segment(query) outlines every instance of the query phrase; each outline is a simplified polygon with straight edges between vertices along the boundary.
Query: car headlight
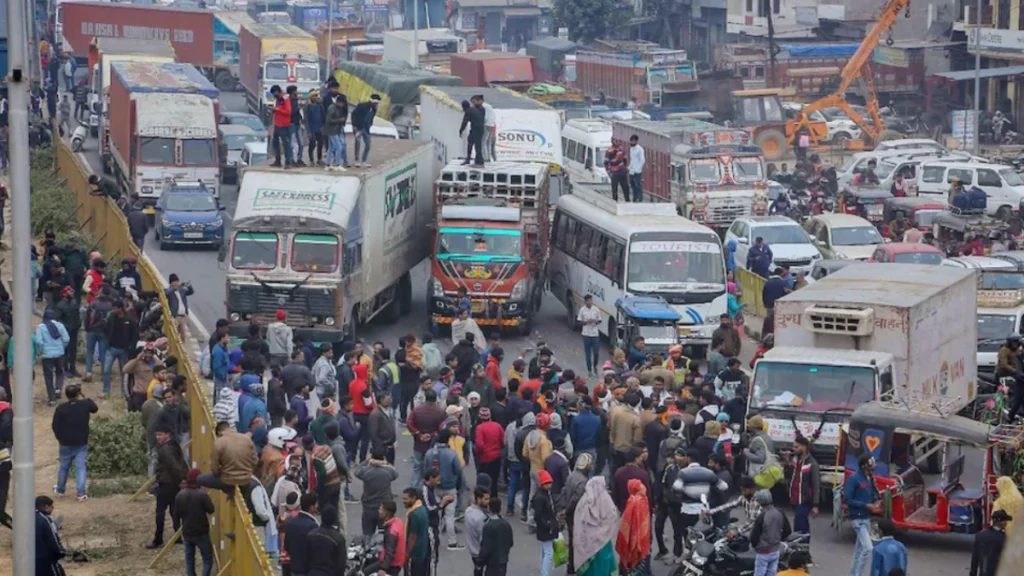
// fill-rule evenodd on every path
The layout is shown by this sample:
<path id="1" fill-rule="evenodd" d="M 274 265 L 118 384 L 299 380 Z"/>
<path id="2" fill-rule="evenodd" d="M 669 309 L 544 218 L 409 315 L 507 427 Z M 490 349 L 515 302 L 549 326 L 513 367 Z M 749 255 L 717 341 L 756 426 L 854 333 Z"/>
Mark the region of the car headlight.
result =
<path id="1" fill-rule="evenodd" d="M 324 324 L 328 326 L 334 326 L 335 324 L 335 318 L 330 316 L 329 316 L 324 319 Z"/>
<path id="2" fill-rule="evenodd" d="M 821 258 L 821 254 L 819 253 L 815 254 L 814 253 L 811 257 L 812 260 L 816 260 Z"/>
<path id="3" fill-rule="evenodd" d="M 444 291 L 442 283 L 436 278 L 432 278 L 430 283 L 431 289 L 431 293 L 432 297 L 439 298 L 444 296 Z"/>
<path id="4" fill-rule="evenodd" d="M 223 225 L 223 221 L 222 217 L 217 216 L 219 217 L 208 225 L 215 228 L 219 228 Z"/>
<path id="5" fill-rule="evenodd" d="M 515 284 L 511 292 L 509 299 L 512 300 L 522 300 L 526 298 L 527 286 L 527 280 L 523 279 L 525 280 L 521 280 Z"/>
<path id="6" fill-rule="evenodd" d="M 165 219 L 162 219 L 162 225 L 165 227 L 171 227 L 175 225 L 175 223 Z"/>
<path id="7" fill-rule="evenodd" d="M 150 193 L 150 194 L 154 192 L 154 187 L 152 186 L 142 186 L 141 188 L 141 192 L 144 193 Z"/>

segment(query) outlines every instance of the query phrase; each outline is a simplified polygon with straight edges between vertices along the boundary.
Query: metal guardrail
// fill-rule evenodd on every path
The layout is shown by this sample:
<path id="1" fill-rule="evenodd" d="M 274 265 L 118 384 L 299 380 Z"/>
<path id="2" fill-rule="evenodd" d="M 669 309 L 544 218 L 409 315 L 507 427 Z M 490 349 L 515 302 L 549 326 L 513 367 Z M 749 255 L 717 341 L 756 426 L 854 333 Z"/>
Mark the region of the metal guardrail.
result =
<path id="1" fill-rule="evenodd" d="M 68 145 L 59 139 L 56 144 L 56 163 L 58 172 L 66 179 L 66 187 L 74 194 L 79 225 L 98 239 L 98 247 L 105 258 L 119 266 L 119 260 L 133 254 L 138 260 L 138 269 L 145 290 L 158 292 L 163 308 L 164 326 L 175 326 L 163 290 L 164 283 L 155 267 L 140 253 L 130 237 L 126 220 L 120 209 L 108 198 L 90 194 L 89 169 L 79 161 Z M 215 506 L 210 535 L 218 568 L 216 575 L 271 576 L 275 575 L 239 490 L 231 499 L 218 490 L 211 490 L 210 494 Z M 181 360 L 178 372 L 186 376 L 188 383 L 187 397 L 191 410 L 191 425 L 190 466 L 209 472 L 213 450 L 215 423 L 203 381 L 192 362 L 189 350 L 176 331 L 172 329 L 166 332 L 170 353 Z"/>
<path id="2" fill-rule="evenodd" d="M 766 316 L 766 310 L 763 303 L 762 294 L 766 279 L 752 272 L 745 269 L 741 269 L 737 267 L 734 272 L 735 278 L 739 285 L 742 291 L 740 298 L 741 303 L 744 304 L 747 311 L 761 317 Z"/>

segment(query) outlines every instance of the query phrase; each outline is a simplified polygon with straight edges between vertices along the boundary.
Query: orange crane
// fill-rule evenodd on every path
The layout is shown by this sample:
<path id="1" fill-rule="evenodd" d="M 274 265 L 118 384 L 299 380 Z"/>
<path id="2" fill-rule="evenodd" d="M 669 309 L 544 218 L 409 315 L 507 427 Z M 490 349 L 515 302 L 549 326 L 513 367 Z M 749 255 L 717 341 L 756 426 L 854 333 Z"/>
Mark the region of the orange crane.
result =
<path id="1" fill-rule="evenodd" d="M 792 142 L 797 132 L 805 128 L 811 133 L 812 144 L 816 144 L 815 131 L 810 129 L 809 114 L 815 111 L 830 108 L 839 108 L 862 129 L 862 139 L 866 142 L 876 143 L 886 130 L 880 115 L 870 62 L 873 51 L 878 45 L 882 34 L 887 34 L 885 42 L 888 47 L 892 45 L 891 29 L 902 11 L 908 19 L 910 15 L 910 0 L 888 0 L 878 16 L 874 25 L 861 44 L 842 71 L 840 84 L 832 94 L 821 98 L 804 107 L 796 117 L 787 121 L 786 127 L 787 139 Z M 867 109 L 870 115 L 870 122 L 849 105 L 845 98 L 845 94 L 853 82 L 859 79 L 863 81 Z"/>

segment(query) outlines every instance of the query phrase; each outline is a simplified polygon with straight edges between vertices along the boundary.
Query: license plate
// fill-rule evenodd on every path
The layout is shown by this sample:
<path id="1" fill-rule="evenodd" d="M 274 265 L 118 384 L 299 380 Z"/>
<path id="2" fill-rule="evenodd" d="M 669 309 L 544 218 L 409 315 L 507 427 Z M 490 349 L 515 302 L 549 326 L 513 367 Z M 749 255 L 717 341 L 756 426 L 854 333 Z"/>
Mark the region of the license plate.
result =
<path id="1" fill-rule="evenodd" d="M 690 334 L 692 330 L 689 328 L 680 327 L 679 329 L 678 327 L 678 334 L 685 335 L 686 335 Z"/>
<path id="2" fill-rule="evenodd" d="M 189 239 L 200 239 L 204 236 L 202 232 L 185 232 L 184 234 L 184 238 Z"/>

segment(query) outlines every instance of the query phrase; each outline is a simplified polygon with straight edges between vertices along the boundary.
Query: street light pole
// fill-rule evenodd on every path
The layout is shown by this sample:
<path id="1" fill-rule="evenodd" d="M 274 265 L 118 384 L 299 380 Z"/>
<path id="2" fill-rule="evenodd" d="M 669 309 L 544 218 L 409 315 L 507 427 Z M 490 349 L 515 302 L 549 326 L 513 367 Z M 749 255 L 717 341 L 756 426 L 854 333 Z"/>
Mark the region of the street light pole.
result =
<path id="1" fill-rule="evenodd" d="M 13 301 L 13 317 L 14 373 L 12 379 L 14 416 L 13 421 L 14 444 L 13 448 L 14 514 L 13 549 L 18 552 L 14 555 L 14 576 L 32 576 L 35 571 L 35 470 L 33 446 L 32 331 L 31 326 L 34 304 L 31 292 L 30 249 L 32 242 L 31 230 L 28 119 L 28 71 L 26 59 L 27 47 L 25 20 L 29 15 L 25 12 L 28 2 L 9 0 L 7 4 L 9 65 L 8 87 L 9 113 L 10 194 L 12 199 Z"/>
<path id="2" fill-rule="evenodd" d="M 975 156 L 980 155 L 980 102 L 981 98 L 980 93 L 981 47 L 981 22 L 982 0 L 977 0 L 976 8 L 975 27 L 975 53 L 974 100 L 973 106 L 974 126 L 974 141 L 973 152 Z"/>
<path id="3" fill-rule="evenodd" d="M 414 21 L 413 40 L 414 47 L 413 54 L 413 68 L 418 68 L 419 64 L 419 36 L 418 32 L 419 28 L 419 0 L 411 0 L 414 8 L 413 23 Z"/>

